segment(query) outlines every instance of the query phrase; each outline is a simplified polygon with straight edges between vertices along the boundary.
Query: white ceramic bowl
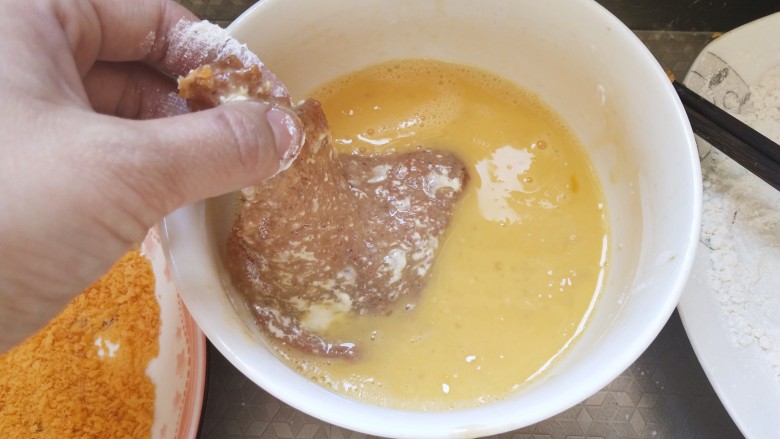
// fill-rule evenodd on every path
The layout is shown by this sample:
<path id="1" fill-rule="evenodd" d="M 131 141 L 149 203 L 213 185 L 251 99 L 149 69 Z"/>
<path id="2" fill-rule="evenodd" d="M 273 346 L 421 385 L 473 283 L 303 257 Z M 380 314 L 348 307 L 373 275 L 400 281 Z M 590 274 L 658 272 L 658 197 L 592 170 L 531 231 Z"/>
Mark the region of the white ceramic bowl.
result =
<path id="1" fill-rule="evenodd" d="M 389 59 L 426 57 L 476 66 L 512 80 L 536 93 L 572 127 L 590 154 L 604 188 L 611 217 L 612 257 L 604 291 L 585 330 L 563 359 L 526 390 L 506 400 L 479 408 L 427 413 L 382 408 L 351 400 L 322 388 L 289 369 L 255 339 L 256 335 L 245 325 L 246 311 L 235 309 L 228 298 L 216 252 L 220 235 L 206 218 L 206 202 L 187 207 L 170 215 L 164 222 L 165 239 L 180 292 L 191 313 L 215 346 L 244 374 L 279 399 L 318 418 L 353 430 L 388 437 L 473 437 L 512 430 L 550 417 L 589 397 L 620 374 L 646 349 L 672 313 L 690 270 L 699 233 L 701 193 L 700 169 L 694 139 L 682 108 L 663 70 L 633 33 L 598 4 L 589 0 L 481 0 L 395 1 L 331 0 L 323 3 L 304 0 L 264 0 L 253 7 L 228 28 L 235 37 L 248 44 L 287 85 L 294 99 L 335 77 Z"/>

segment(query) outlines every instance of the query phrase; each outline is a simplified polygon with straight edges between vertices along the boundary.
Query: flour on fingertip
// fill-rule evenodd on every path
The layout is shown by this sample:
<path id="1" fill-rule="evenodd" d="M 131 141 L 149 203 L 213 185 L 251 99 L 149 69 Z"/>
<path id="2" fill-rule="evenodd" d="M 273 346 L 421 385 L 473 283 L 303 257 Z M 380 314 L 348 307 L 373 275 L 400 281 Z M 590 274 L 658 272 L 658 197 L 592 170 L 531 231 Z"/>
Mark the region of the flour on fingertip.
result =
<path id="1" fill-rule="evenodd" d="M 193 22 L 181 18 L 168 34 L 168 57 L 193 67 L 199 66 L 206 61 L 220 60 L 234 54 L 244 65 L 263 65 L 258 57 L 248 49 L 246 45 L 239 42 L 224 29 L 205 20 Z"/>
<path id="2" fill-rule="evenodd" d="M 179 75 L 185 75 L 192 69 L 208 64 L 223 60 L 232 55 L 242 62 L 244 66 L 257 65 L 270 84 L 269 95 L 276 98 L 282 98 L 289 101 L 288 92 L 284 86 L 273 73 L 269 71 L 256 55 L 244 44 L 235 39 L 224 29 L 205 20 L 196 22 L 180 19 L 168 33 L 165 38 L 167 42 L 167 50 L 162 63 L 165 70 L 172 74 Z"/>

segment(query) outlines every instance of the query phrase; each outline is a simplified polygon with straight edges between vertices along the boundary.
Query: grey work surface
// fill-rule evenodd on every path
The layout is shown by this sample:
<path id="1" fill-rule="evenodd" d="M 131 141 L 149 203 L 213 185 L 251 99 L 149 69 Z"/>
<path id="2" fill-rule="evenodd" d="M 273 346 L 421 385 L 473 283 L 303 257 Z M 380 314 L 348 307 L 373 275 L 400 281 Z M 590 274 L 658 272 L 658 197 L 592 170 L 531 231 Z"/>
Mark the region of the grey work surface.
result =
<path id="1" fill-rule="evenodd" d="M 494 437 L 519 439 L 632 438 L 736 438 L 742 437 L 709 383 L 691 347 L 679 317 L 676 311 L 658 337 L 641 357 L 609 385 L 585 401 L 554 417 L 534 425 Z M 210 344 L 209 352 L 208 387 L 199 439 L 253 438 L 364 438 L 369 436 L 349 431 L 318 420 L 288 406 L 270 395 L 241 374 Z M 636 30 L 637 34 L 661 63 L 679 78 L 683 78 L 691 63 L 701 50 L 713 37 L 711 32 L 700 32 L 660 30 Z M 637 4 L 647 9 L 648 1 L 603 0 L 602 4 L 637 29 L 678 29 L 680 22 L 691 22 L 691 29 L 706 29 L 706 19 L 686 15 L 685 4 L 698 4 L 698 1 L 681 2 L 679 20 L 659 24 L 658 18 L 648 17 L 644 27 L 636 16 Z M 226 25 L 254 2 L 250 0 L 178 0 L 202 18 Z M 728 20 L 722 18 L 728 11 L 712 7 L 713 1 L 702 2 L 710 5 L 710 13 L 720 18 L 711 21 L 721 27 L 712 30 L 724 31 L 756 18 L 748 13 L 762 14 L 780 9 L 780 1 L 763 2 L 756 0 L 753 10 Z M 674 1 L 659 0 L 663 14 L 674 14 Z"/>

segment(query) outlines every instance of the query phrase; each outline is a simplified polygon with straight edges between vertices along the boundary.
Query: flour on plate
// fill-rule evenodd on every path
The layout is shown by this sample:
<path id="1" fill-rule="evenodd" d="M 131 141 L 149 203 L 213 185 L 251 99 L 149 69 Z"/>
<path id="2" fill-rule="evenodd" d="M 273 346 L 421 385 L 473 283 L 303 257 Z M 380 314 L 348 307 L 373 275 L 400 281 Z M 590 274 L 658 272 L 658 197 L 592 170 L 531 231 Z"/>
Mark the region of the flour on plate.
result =
<path id="1" fill-rule="evenodd" d="M 720 152 L 713 149 L 702 162 L 704 193 L 702 224 L 702 240 L 711 250 L 708 278 L 727 320 L 733 342 L 742 347 L 757 347 L 768 359 L 780 383 L 780 192 L 750 173 Z M 757 85 L 750 88 L 750 97 L 735 116 L 780 144 L 780 65 L 768 71 Z"/>

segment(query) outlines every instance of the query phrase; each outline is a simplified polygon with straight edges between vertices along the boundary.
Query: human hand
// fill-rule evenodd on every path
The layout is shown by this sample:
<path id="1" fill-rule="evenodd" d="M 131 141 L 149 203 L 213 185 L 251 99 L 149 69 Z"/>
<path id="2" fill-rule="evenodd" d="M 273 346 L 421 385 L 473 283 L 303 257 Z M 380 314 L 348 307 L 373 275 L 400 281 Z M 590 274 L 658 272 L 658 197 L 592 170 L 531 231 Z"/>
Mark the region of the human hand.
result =
<path id="1" fill-rule="evenodd" d="M 0 353 L 28 336 L 56 315 L 75 295 L 93 282 L 167 213 L 187 203 L 252 185 L 272 175 L 301 143 L 300 121 L 284 106 L 242 101 L 202 112 L 187 114 L 182 101 L 171 94 L 177 88 L 172 78 L 242 47 L 218 34 L 197 33 L 193 15 L 171 0 L 2 0 L 0 8 L 0 240 Z M 283 87 L 274 79 L 273 95 L 280 101 L 289 100 Z"/>

